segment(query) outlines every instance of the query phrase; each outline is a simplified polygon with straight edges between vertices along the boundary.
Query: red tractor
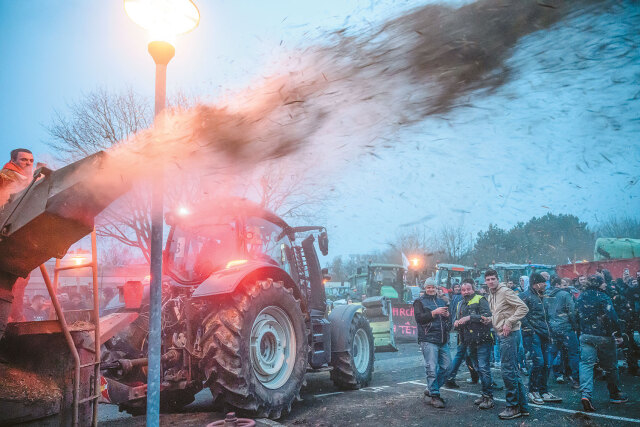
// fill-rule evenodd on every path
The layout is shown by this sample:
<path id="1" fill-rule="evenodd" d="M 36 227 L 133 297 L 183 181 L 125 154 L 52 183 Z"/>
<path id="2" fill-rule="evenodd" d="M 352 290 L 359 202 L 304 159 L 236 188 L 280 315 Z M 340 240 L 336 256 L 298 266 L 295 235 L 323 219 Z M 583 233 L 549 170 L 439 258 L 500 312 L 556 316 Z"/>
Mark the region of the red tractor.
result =
<path id="1" fill-rule="evenodd" d="M 372 377 L 374 356 L 374 342 L 371 328 L 360 307 L 351 305 L 336 307 L 327 317 L 323 278 L 314 243 L 326 256 L 329 239 L 323 226 L 291 227 L 279 217 L 251 202 L 240 199 L 228 199 L 167 214 L 166 221 L 171 226 L 164 254 L 164 280 L 162 312 L 162 355 L 161 410 L 178 409 L 194 400 L 194 394 L 208 386 L 218 406 L 254 415 L 277 418 L 291 410 L 292 403 L 298 398 L 306 371 L 331 367 L 331 380 L 340 388 L 355 389 L 368 385 Z M 148 287 L 144 287 L 140 316 L 130 327 L 106 343 L 103 352 L 102 371 L 107 384 L 105 398 L 132 413 L 144 413 L 145 395 L 148 295 Z M 107 308 L 126 310 L 125 303 L 114 304 Z"/>

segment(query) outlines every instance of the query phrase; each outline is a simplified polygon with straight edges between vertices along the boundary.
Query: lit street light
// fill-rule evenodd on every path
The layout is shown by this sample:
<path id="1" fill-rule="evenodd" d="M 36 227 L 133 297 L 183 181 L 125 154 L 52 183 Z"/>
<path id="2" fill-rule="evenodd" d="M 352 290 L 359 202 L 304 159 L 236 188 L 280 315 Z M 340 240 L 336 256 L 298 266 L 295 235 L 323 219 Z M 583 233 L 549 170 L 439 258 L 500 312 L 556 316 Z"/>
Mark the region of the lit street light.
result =
<path id="1" fill-rule="evenodd" d="M 195 29 L 199 22 L 200 17 L 198 9 L 191 0 L 123 0 L 126 14 L 137 24 L 148 31 L 149 37 L 148 50 L 156 65 L 155 96 L 155 113 L 156 119 L 166 106 L 166 68 L 175 53 L 174 45 L 176 36 Z M 147 426 L 159 426 L 161 335 L 162 257 L 163 223 L 163 169 L 159 167 L 152 181 L 150 265 L 150 302 L 147 389 Z"/>

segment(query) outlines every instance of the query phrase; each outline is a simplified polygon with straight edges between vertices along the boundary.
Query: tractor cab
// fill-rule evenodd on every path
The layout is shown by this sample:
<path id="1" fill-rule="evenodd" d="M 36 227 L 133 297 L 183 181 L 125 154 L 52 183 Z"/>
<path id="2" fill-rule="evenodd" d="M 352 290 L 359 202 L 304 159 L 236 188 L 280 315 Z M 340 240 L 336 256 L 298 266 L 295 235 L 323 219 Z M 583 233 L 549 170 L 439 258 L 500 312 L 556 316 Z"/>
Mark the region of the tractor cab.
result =
<path id="1" fill-rule="evenodd" d="M 405 290 L 404 280 L 405 270 L 403 266 L 392 264 L 370 264 L 368 267 L 366 293 L 366 297 L 382 296 L 395 299 L 403 299 Z"/>
<path id="2" fill-rule="evenodd" d="M 183 208 L 167 215 L 167 222 L 172 226 L 167 241 L 164 257 L 164 272 L 182 285 L 199 285 L 215 272 L 236 267 L 252 262 L 264 263 L 279 267 L 288 273 L 292 274 L 291 264 L 292 242 L 291 228 L 282 219 L 253 203 L 242 200 L 235 200 L 226 205 L 217 205 L 208 209 L 199 208 L 194 210 Z"/>
<path id="3" fill-rule="evenodd" d="M 478 275 L 478 273 L 474 267 L 452 264 L 438 263 L 436 269 L 435 280 L 438 286 L 445 286 L 448 290 L 452 288 L 454 284 L 461 284 L 463 279 L 470 278 L 475 279 Z"/>

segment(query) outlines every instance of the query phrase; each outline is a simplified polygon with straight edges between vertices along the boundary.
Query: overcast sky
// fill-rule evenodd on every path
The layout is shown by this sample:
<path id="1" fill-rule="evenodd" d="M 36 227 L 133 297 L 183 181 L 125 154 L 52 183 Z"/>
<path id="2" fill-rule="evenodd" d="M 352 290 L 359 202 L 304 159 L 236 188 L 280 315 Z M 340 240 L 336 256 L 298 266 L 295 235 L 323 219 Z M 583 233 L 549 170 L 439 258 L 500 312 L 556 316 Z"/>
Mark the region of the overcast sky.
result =
<path id="1" fill-rule="evenodd" d="M 616 215 L 636 216 L 640 207 L 640 84 L 640 3 L 628 1 L 615 10 L 600 14 L 590 27 L 579 22 L 561 22 L 550 29 L 533 34 L 520 41 L 509 60 L 516 77 L 491 96 L 468 96 L 467 106 L 385 137 L 394 142 L 389 147 L 347 158 L 324 159 L 334 164 L 327 177 L 320 161 L 316 163 L 322 189 L 333 195 L 325 211 L 333 255 L 381 250 L 395 234 L 416 226 L 436 230 L 444 224 L 463 225 L 474 233 L 492 222 L 504 227 L 548 213 L 572 213 L 593 224 Z M 146 50 L 146 35 L 125 16 L 121 1 L 98 2 L 76 1 L 52 2 L 25 0 L 18 1 L 0 1 L 0 33 L 5 61 L 0 69 L 0 132 L 0 156 L 17 146 L 32 148 L 37 159 L 52 159 L 44 126 L 50 123 L 56 111 L 64 115 L 69 104 L 98 87 L 116 91 L 129 87 L 144 95 L 152 97 L 154 65 Z M 343 27 L 363 28 L 424 3 L 415 1 L 349 1 L 300 2 L 292 1 L 198 1 L 202 21 L 195 31 L 180 38 L 168 72 L 168 93 L 180 92 L 212 101 L 222 90 L 240 88 L 264 71 L 272 59 L 286 50 L 320 42 L 327 31 Z"/>

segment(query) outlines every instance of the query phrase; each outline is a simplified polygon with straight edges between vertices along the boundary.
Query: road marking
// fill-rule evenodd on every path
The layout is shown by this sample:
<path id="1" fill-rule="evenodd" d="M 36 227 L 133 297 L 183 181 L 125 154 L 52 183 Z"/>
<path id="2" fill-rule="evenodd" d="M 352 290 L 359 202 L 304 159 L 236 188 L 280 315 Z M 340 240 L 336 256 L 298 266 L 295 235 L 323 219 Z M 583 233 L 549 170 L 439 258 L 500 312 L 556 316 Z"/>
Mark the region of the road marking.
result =
<path id="1" fill-rule="evenodd" d="M 418 385 L 425 386 L 427 385 L 416 380 L 411 380 L 413 381 L 406 381 L 398 383 L 396 384 L 413 384 Z"/>
<path id="2" fill-rule="evenodd" d="M 329 393 L 313 395 L 315 397 L 322 397 L 334 395 L 342 394 L 345 392 L 333 392 Z"/>
<path id="3" fill-rule="evenodd" d="M 366 392 L 370 392 L 377 393 L 386 389 L 387 388 L 391 387 L 390 386 L 384 385 L 382 386 L 375 386 L 371 387 L 361 388 L 360 391 Z"/>
<path id="4" fill-rule="evenodd" d="M 271 420 L 266 418 L 259 418 L 255 420 L 258 421 L 262 424 L 264 424 L 273 427 L 285 427 L 285 425 L 280 423 L 276 421 Z"/>
<path id="5" fill-rule="evenodd" d="M 571 410 L 559 407 L 555 407 L 543 405 L 535 405 L 531 404 L 530 409 L 545 409 L 573 414 L 579 413 L 591 417 L 595 417 L 635 423 L 640 423 L 640 419 L 628 418 L 616 416 L 597 413 Z M 481 394 L 451 389 L 442 386 L 441 389 L 460 394 L 477 397 L 481 397 Z M 428 384 L 418 381 L 408 381 L 397 384 L 405 384 L 409 383 L 426 387 Z M 506 399 L 494 398 L 494 401 L 506 402 Z"/>

